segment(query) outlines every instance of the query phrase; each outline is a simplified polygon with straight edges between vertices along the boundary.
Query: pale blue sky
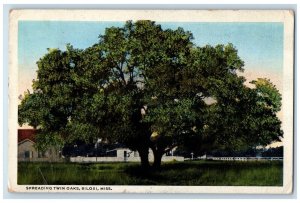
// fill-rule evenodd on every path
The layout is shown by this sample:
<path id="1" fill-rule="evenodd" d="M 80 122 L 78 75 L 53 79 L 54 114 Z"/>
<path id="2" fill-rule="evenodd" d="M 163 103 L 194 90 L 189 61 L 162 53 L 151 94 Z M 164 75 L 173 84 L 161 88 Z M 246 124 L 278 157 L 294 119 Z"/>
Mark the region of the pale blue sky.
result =
<path id="1" fill-rule="evenodd" d="M 275 72 L 280 74 L 283 68 L 283 23 L 212 23 L 182 22 L 178 23 L 170 22 L 159 23 L 164 29 L 169 28 L 175 29 L 179 26 L 193 33 L 194 39 L 194 43 L 200 46 L 208 44 L 212 45 L 232 43 L 238 50 L 239 55 L 245 62 L 245 69 L 257 71 L 263 70 Z M 56 21 L 20 21 L 18 35 L 18 59 L 20 71 L 19 81 L 29 79 L 25 77 L 32 77 L 37 68 L 36 61 L 46 53 L 48 48 L 58 48 L 64 50 L 67 43 L 71 44 L 76 48 L 85 48 L 98 42 L 98 38 L 99 34 L 103 34 L 106 27 L 117 26 L 123 26 L 124 22 L 100 22 Z"/>

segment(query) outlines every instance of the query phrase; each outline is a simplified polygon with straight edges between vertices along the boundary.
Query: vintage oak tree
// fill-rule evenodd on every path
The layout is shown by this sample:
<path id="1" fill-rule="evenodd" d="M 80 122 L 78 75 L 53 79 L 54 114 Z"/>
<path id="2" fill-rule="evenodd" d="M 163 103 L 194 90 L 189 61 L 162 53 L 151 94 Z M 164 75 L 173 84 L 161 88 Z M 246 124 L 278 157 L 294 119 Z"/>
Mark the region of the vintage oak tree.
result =
<path id="1" fill-rule="evenodd" d="M 105 33 L 99 36 L 99 42 L 85 49 L 76 49 L 67 44 L 66 51 L 55 49 L 49 49 L 47 54 L 38 61 L 37 79 L 33 81 L 33 93 L 26 92 L 19 106 L 19 125 L 27 123 L 38 130 L 37 141 L 37 147 L 44 148 L 50 145 L 62 145 L 79 139 L 89 143 L 100 137 L 112 143 L 117 142 L 122 143 L 131 149 L 139 151 L 142 167 L 149 168 L 148 154 L 150 149 L 154 152 L 154 159 L 153 167 L 160 168 L 162 155 L 175 147 L 182 147 L 202 153 L 214 148 L 229 148 L 236 149 L 247 146 L 266 145 L 275 140 L 279 140 L 283 133 L 280 128 L 281 123 L 275 114 L 280 110 L 281 102 L 281 97 L 275 86 L 267 79 L 259 79 L 252 82 L 255 87 L 251 89 L 245 85 L 245 78 L 239 76 L 237 72 L 242 72 L 244 63 L 239 57 L 236 49 L 232 44 L 200 47 L 192 43 L 193 34 L 180 28 L 174 30 L 164 29 L 154 22 L 145 20 L 135 22 L 129 21 L 122 27 L 116 27 L 106 28 Z"/>

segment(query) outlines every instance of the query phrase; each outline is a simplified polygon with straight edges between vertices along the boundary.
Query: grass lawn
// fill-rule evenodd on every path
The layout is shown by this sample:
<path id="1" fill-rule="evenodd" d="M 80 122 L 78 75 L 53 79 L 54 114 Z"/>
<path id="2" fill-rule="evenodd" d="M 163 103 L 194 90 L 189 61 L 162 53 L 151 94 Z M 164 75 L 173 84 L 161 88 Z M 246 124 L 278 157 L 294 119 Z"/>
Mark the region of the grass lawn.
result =
<path id="1" fill-rule="evenodd" d="M 279 161 L 251 161 L 247 162 L 235 161 L 191 161 L 187 162 L 177 162 L 163 163 L 160 171 L 142 171 L 138 163 L 92 163 L 88 164 L 72 163 L 27 163 L 23 162 L 18 164 L 18 184 L 26 184 L 33 185 L 37 184 L 62 185 L 164 185 L 215 186 L 282 186 L 283 182 L 283 163 Z"/>

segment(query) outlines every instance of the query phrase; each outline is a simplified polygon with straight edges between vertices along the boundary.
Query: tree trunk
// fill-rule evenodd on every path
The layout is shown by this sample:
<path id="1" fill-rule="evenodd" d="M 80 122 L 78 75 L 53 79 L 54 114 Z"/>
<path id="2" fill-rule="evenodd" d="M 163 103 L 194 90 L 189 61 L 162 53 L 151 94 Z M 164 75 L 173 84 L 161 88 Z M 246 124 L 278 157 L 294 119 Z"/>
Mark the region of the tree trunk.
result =
<path id="1" fill-rule="evenodd" d="M 146 149 L 140 149 L 138 150 L 141 161 L 141 164 L 142 168 L 147 169 L 148 169 L 150 165 L 149 166 L 149 161 L 148 156 L 149 150 L 148 148 Z"/>
<path id="2" fill-rule="evenodd" d="M 154 158 L 153 168 L 156 169 L 160 169 L 161 165 L 161 161 L 163 154 L 164 153 L 159 150 L 153 150 Z"/>

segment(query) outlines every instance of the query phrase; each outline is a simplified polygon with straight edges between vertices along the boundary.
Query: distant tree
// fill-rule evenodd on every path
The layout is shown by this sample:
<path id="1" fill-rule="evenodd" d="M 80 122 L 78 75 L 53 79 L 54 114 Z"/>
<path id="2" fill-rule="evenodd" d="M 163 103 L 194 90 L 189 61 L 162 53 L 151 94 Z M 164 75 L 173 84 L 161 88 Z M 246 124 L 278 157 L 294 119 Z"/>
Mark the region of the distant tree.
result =
<path id="1" fill-rule="evenodd" d="M 262 155 L 264 157 L 283 157 L 283 146 L 279 146 L 281 147 L 270 148 L 263 152 Z"/>
<path id="2" fill-rule="evenodd" d="M 281 95 L 274 85 L 270 81 L 269 79 L 263 78 L 259 78 L 251 82 L 255 85 L 255 89 L 251 89 L 253 96 L 251 102 L 255 104 L 253 108 L 250 108 L 248 116 L 245 123 L 248 122 L 247 126 L 251 126 L 252 137 L 247 140 L 248 143 L 253 145 L 257 144 L 265 146 L 271 143 L 269 142 L 280 141 L 283 136 L 283 132 L 281 129 L 281 122 L 277 115 L 281 108 Z"/>
<path id="3" fill-rule="evenodd" d="M 148 153 L 150 148 L 154 154 L 154 167 L 159 168 L 163 154 L 176 147 L 180 147 L 200 153 L 215 148 L 239 148 L 243 146 L 265 145 L 283 135 L 280 129 L 280 122 L 276 115 L 280 108 L 281 96 L 269 80 L 258 79 L 252 83 L 256 86 L 253 90 L 245 86 L 245 79 L 236 73 L 243 70 L 243 62 L 239 57 L 237 51 L 232 44 L 224 45 L 198 47 L 192 43 L 192 33 L 185 31 L 181 28 L 174 30 L 169 29 L 163 30 L 160 26 L 151 21 L 139 21 L 135 22 L 127 21 L 123 27 L 115 27 L 107 28 L 104 34 L 99 36 L 99 42 L 94 45 L 83 50 L 74 49 L 71 45 L 67 45 L 66 51 L 52 49 L 38 61 L 37 79 L 33 83 L 33 93 L 27 93 L 19 106 L 19 124 L 26 123 L 38 129 L 38 146 L 43 147 L 59 143 L 70 143 L 80 139 L 88 143 L 94 142 L 100 137 L 113 143 L 117 142 L 125 144 L 131 149 L 139 151 L 142 167 L 149 168 Z"/>

